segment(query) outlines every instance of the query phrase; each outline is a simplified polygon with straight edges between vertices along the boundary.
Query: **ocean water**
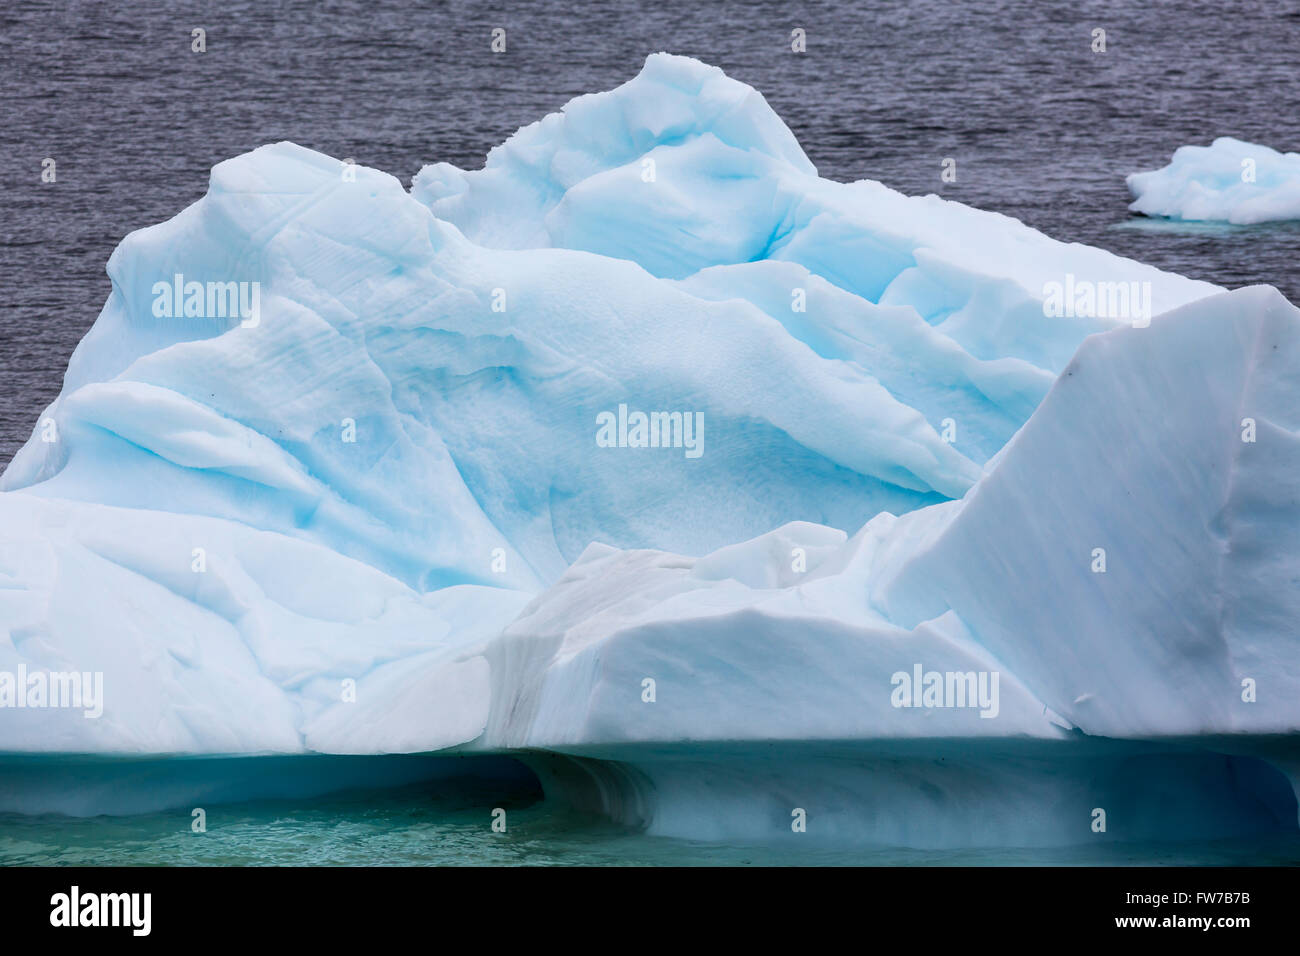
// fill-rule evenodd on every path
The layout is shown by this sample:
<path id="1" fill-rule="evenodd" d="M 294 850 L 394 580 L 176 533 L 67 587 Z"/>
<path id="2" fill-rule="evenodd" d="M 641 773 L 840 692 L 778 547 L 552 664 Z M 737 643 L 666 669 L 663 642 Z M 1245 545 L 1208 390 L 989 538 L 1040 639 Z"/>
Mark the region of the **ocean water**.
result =
<path id="1" fill-rule="evenodd" d="M 0 804 L 25 812 L 0 812 L 0 866 L 312 865 L 593 866 L 1162 866 L 1300 866 L 1300 832 L 1263 832 L 1229 838 L 1154 843 L 1086 833 L 1078 845 L 1049 848 L 1011 847 L 937 850 L 838 844 L 815 836 L 817 811 L 811 811 L 808 835 L 786 833 L 769 843 L 746 845 L 668 838 L 619 824 L 547 797 L 533 772 L 511 758 L 491 756 L 285 757 L 126 759 L 104 757 L 0 755 Z M 202 832 L 196 832 L 195 808 L 202 808 Z"/>
<path id="2" fill-rule="evenodd" d="M 580 865 L 585 866 L 1021 866 L 1300 865 L 1300 834 L 1229 840 L 1176 843 L 1112 843 L 1048 849 L 1007 848 L 1003 849 L 921 850 L 892 847 L 804 847 L 794 835 L 778 845 L 752 846 L 698 842 L 654 836 L 549 802 L 526 781 L 504 788 L 500 781 L 471 783 L 442 781 L 376 789 L 359 789 L 318 797 L 266 799 L 206 807 L 206 832 L 194 833 L 190 808 L 125 816 L 77 817 L 0 813 L 0 866 L 36 865 L 123 866 L 169 865 L 514 866 Z M 493 810 L 505 809 L 506 832 L 492 830 Z"/>
<path id="3" fill-rule="evenodd" d="M 1176 147 L 1228 134 L 1286 150 L 1300 149 L 1299 3 L 1167 1 L 1158 4 L 1025 0 L 970 4 L 938 0 L 872 2 L 722 2 L 611 0 L 595 18 L 568 3 L 256 2 L 21 0 L 0 7 L 0 466 L 8 462 L 59 389 L 68 358 L 107 298 L 106 258 L 128 232 L 170 217 L 203 195 L 213 164 L 281 138 L 380 168 L 407 182 L 424 164 L 441 160 L 474 169 L 492 146 L 581 93 L 610 88 L 634 76 L 646 54 L 660 50 L 698 56 L 759 89 L 793 130 L 822 175 L 841 181 L 874 178 L 910 194 L 932 193 L 1014 216 L 1058 238 L 1096 245 L 1171 270 L 1233 287 L 1266 281 L 1300 302 L 1300 229 L 1294 224 L 1235 227 L 1160 223 L 1129 216 L 1125 174 L 1164 165 Z M 1175 844 L 1113 844 L 1057 850 L 926 851 L 714 845 L 654 837 L 556 806 L 525 781 L 505 788 L 492 784 L 411 783 L 323 796 L 282 796 L 213 806 L 205 834 L 193 834 L 188 809 L 98 817 L 0 814 L 0 864 L 774 864 L 1300 864 L 1300 837 Z M 487 45 L 493 27 L 507 28 L 508 53 L 494 56 Z M 808 54 L 790 53 L 790 30 L 807 30 Z M 957 183 L 939 181 L 945 157 L 958 160 Z M 491 831 L 491 810 L 507 808 L 507 833 Z M 190 52 L 192 29 L 206 30 L 207 53 Z M 1107 53 L 1091 52 L 1091 32 L 1106 29 Z M 40 182 L 45 157 L 57 162 L 57 183 Z"/>

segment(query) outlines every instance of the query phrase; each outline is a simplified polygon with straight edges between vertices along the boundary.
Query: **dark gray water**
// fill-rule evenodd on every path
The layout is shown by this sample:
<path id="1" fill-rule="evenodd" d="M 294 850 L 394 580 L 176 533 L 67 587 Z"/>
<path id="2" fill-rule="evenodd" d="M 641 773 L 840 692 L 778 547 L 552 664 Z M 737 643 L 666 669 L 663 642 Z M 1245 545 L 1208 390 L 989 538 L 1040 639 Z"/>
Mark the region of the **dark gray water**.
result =
<path id="1" fill-rule="evenodd" d="M 727 2 L 613 0 L 592 14 L 572 3 L 366 2 L 129 2 L 12 0 L 0 7 L 0 250 L 0 463 L 7 463 L 59 389 L 67 359 L 108 295 L 106 257 L 127 232 L 168 218 L 204 193 L 211 165 L 264 143 L 284 139 L 389 171 L 407 182 L 424 163 L 442 160 L 477 168 L 489 148 L 579 93 L 611 88 L 634 75 L 647 53 L 662 50 L 698 56 L 759 89 L 793 130 L 823 175 L 840 180 L 875 178 L 911 194 L 930 192 L 1015 216 L 1056 237 L 1098 245 L 1178 272 L 1232 286 L 1268 281 L 1300 301 L 1300 274 L 1293 266 L 1300 233 L 1288 226 L 1203 230 L 1114 228 L 1127 220 L 1124 174 L 1165 164 L 1175 147 L 1229 134 L 1282 149 L 1300 149 L 1300 4 L 1293 2 L 1084 2 L 905 0 L 879 3 Z M 507 29 L 508 53 L 490 53 L 490 30 Z M 958 159 L 958 183 L 940 183 L 941 160 Z M 807 54 L 789 51 L 792 28 L 807 30 Z M 191 29 L 206 29 L 207 52 L 191 53 Z M 56 159 L 57 183 L 41 183 L 41 162 Z M 1107 52 L 1091 52 L 1091 30 L 1107 31 Z"/>

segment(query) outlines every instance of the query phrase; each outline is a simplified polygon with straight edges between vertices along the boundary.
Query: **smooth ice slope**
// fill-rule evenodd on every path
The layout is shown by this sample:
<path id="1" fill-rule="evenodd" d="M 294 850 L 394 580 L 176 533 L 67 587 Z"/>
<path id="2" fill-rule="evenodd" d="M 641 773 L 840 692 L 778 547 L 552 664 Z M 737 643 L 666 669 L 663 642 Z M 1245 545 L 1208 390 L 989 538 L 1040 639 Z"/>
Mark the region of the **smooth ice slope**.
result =
<path id="1" fill-rule="evenodd" d="M 1230 137 L 1220 137 L 1207 147 L 1187 145 L 1176 150 L 1169 165 L 1157 170 L 1129 174 L 1126 181 L 1135 199 L 1128 208 L 1146 215 L 1186 220 L 1219 220 L 1241 225 L 1279 220 L 1300 219 L 1300 154 L 1292 152 L 1282 153 L 1266 146 L 1250 143 Z"/>
<path id="2" fill-rule="evenodd" d="M 1300 312 L 1271 287 L 1252 287 L 1198 302 L 1155 321 L 1149 329 L 1121 329 L 1086 341 L 1033 418 L 1004 451 L 996 468 L 952 511 L 952 522 L 908 557 L 896 554 L 872 591 L 872 602 L 905 626 L 951 610 L 1048 705 L 1090 734 L 1114 736 L 1222 733 L 1293 733 L 1300 729 L 1300 410 Z M 1105 573 L 1093 572 L 1097 548 L 1105 550 Z M 1255 687 L 1251 702 L 1243 691 L 1247 679 Z"/>

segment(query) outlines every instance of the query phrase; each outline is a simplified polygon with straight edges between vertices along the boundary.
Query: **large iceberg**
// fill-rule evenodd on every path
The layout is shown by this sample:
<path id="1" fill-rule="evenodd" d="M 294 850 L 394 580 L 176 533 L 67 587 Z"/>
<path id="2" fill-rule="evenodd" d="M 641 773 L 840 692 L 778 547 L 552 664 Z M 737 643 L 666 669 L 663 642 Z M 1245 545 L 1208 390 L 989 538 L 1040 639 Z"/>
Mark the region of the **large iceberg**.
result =
<path id="1" fill-rule="evenodd" d="M 811 838 L 927 845 L 1082 843 L 1095 807 L 1116 809 L 1114 831 L 1131 836 L 1233 833 L 1297 825 L 1293 782 L 1300 780 L 1300 477 L 1300 314 L 1272 288 L 1226 291 L 1087 247 L 1057 242 L 1007 217 L 866 182 L 824 181 L 759 93 L 694 60 L 659 53 L 618 90 L 579 98 L 495 148 L 481 171 L 426 166 L 407 193 L 394 177 L 281 142 L 217 165 L 207 196 L 169 222 L 128 235 L 108 262 L 113 294 L 70 362 L 64 386 L 0 481 L 0 702 L 6 674 L 102 674 L 102 709 L 0 706 L 0 752 L 107 755 L 497 753 L 521 756 L 554 795 L 662 833 L 720 839 L 779 838 L 803 809 Z M 1109 288 L 1147 300 L 1133 315 L 1103 305 Z M 33 805 L 18 787 L 0 788 L 0 809 Z"/>
<path id="2" fill-rule="evenodd" d="M 1195 221 L 1221 221 L 1241 225 L 1300 218 L 1300 153 L 1281 153 L 1269 147 L 1229 137 L 1219 137 L 1208 147 L 1188 145 L 1174 151 L 1170 164 L 1160 169 L 1130 174 L 1126 182 L 1135 199 L 1128 208 L 1148 216 Z"/>

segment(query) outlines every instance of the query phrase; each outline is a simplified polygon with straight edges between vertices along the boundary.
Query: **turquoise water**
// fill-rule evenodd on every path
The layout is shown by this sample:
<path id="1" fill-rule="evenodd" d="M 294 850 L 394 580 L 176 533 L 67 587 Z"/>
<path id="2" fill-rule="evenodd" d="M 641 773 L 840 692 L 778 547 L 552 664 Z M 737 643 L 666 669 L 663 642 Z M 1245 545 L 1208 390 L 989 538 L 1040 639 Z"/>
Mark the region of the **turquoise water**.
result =
<path id="1" fill-rule="evenodd" d="M 557 806 L 524 783 L 505 793 L 499 783 L 442 785 L 430 782 L 377 790 L 356 790 L 327 796 L 261 800 L 207 807 L 206 833 L 193 833 L 189 809 L 135 815 L 74 818 L 56 815 L 0 814 L 0 865 L 736 865 L 1300 865 L 1300 836 L 1179 844 L 1123 844 L 1050 850 L 996 850 L 922 851 L 893 848 L 837 849 L 718 845 L 655 837 Z M 505 809 L 506 832 L 492 832 L 492 810 Z"/>
<path id="2" fill-rule="evenodd" d="M 1300 221 L 1279 221 L 1250 224 L 1236 224 L 1220 221 L 1183 220 L 1157 217 L 1133 216 L 1113 225 L 1112 229 L 1160 235 L 1195 237 L 1236 242 L 1259 242 L 1294 241 L 1300 234 Z"/>

